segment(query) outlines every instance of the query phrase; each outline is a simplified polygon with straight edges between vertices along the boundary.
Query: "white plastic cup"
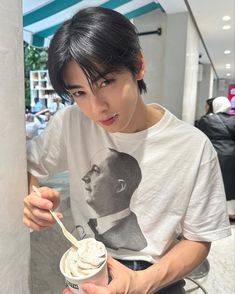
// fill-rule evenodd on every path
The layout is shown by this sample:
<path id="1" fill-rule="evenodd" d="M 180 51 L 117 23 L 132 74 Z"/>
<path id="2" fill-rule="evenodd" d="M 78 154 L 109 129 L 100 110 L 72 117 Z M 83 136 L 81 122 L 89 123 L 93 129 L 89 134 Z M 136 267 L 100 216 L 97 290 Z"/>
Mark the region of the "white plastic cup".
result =
<path id="1" fill-rule="evenodd" d="M 60 261 L 60 270 L 66 280 L 66 282 L 71 291 L 75 294 L 85 294 L 81 287 L 82 284 L 87 282 L 102 286 L 106 286 L 108 283 L 108 279 L 107 260 L 107 252 L 106 250 L 105 257 L 105 261 L 96 271 L 91 274 L 84 277 L 85 278 L 72 277 L 67 275 L 64 271 L 65 264 L 65 260 L 70 250 L 69 248 L 63 255 Z"/>

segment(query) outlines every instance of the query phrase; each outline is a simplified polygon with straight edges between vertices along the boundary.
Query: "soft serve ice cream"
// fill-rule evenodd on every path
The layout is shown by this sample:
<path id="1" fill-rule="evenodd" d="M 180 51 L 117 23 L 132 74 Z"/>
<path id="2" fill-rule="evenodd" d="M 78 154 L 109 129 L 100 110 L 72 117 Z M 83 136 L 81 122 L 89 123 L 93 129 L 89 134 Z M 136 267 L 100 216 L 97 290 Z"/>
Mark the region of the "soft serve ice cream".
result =
<path id="1" fill-rule="evenodd" d="M 60 261 L 60 269 L 66 280 L 67 285 L 74 294 L 86 294 L 82 289 L 81 285 L 86 282 L 93 283 L 98 285 L 105 286 L 108 284 L 107 256 L 107 252 L 105 247 L 103 243 L 99 242 L 92 238 L 88 238 L 80 241 L 78 241 L 78 248 L 72 247 L 64 253 Z"/>
<path id="2" fill-rule="evenodd" d="M 106 261 L 107 256 L 106 251 L 104 244 L 92 238 L 88 238 L 78 242 L 79 248 L 71 247 L 66 256 L 64 260 L 64 271 L 67 277 L 76 277 L 82 279 L 87 277 L 96 273 L 97 271 Z"/>

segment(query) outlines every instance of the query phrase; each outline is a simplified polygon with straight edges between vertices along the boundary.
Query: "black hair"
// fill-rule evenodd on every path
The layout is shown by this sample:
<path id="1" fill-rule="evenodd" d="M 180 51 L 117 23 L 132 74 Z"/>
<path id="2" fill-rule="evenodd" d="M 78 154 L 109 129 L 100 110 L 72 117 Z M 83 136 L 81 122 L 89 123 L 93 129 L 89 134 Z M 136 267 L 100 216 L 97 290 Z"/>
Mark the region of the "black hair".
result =
<path id="1" fill-rule="evenodd" d="M 207 106 L 208 104 L 208 109 L 206 114 L 214 113 L 213 112 L 213 100 L 216 98 L 214 97 L 212 98 L 210 98 L 206 100 Z"/>
<path id="2" fill-rule="evenodd" d="M 69 94 L 63 79 L 63 71 L 66 65 L 73 60 L 78 63 L 86 76 L 91 86 L 100 78 L 111 72 L 117 72 L 127 68 L 133 75 L 138 73 L 140 69 L 140 55 L 141 49 L 136 28 L 125 16 L 113 10 L 100 7 L 90 7 L 79 11 L 69 20 L 64 23 L 57 31 L 52 39 L 49 47 L 48 62 L 48 67 L 50 79 L 53 87 L 57 93 L 61 96 L 68 98 Z M 140 93 L 146 92 L 146 85 L 143 79 L 137 81 Z"/>

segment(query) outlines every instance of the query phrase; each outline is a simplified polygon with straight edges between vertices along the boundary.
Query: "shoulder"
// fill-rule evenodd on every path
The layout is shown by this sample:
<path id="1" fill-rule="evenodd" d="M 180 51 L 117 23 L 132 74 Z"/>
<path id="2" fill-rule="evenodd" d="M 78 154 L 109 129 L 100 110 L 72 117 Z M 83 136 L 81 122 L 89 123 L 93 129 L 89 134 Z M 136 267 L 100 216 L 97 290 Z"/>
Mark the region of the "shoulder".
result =
<path id="1" fill-rule="evenodd" d="M 172 128 L 172 131 L 176 134 L 174 135 L 182 136 L 182 138 L 193 140 L 203 141 L 207 140 L 207 136 L 199 129 L 195 126 L 174 116 L 172 113 L 171 123 L 169 124 L 169 128 Z"/>
<path id="2" fill-rule="evenodd" d="M 72 106 L 67 106 L 63 108 L 58 110 L 53 116 L 52 122 L 60 122 L 64 124 L 65 123 L 68 121 L 69 122 L 76 120 L 80 120 L 83 115 L 81 111 L 79 109 L 77 105 L 70 105 Z"/>
<path id="3" fill-rule="evenodd" d="M 213 147 L 211 142 L 206 134 L 196 127 L 189 123 L 179 119 L 172 114 L 172 117 L 169 124 L 167 129 L 165 131 L 165 136 L 169 137 L 168 141 L 170 145 L 174 148 L 176 153 L 177 152 L 184 156 L 188 156 L 198 158 L 202 162 L 206 161 L 207 159 L 211 160 L 216 157 L 216 153 Z"/>
<path id="4" fill-rule="evenodd" d="M 228 121 L 235 122 L 235 116 L 231 115 L 227 113 L 218 113 L 217 115 L 223 119 L 223 120 Z"/>

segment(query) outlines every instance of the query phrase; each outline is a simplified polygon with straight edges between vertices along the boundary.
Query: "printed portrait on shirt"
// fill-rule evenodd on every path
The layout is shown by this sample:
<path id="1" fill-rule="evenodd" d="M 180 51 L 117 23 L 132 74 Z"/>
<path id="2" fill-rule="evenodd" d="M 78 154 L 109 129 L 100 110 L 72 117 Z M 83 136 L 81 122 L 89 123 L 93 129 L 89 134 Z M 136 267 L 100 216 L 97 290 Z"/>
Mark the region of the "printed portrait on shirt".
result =
<path id="1" fill-rule="evenodd" d="M 83 176 L 82 181 L 84 182 L 86 193 L 86 203 L 95 211 L 97 218 L 89 220 L 88 224 L 94 233 L 96 239 L 103 242 L 108 247 L 112 249 L 118 249 L 123 248 L 137 251 L 141 250 L 147 246 L 146 240 L 140 228 L 136 215 L 130 209 L 130 202 L 133 194 L 140 184 L 142 177 L 141 170 L 136 159 L 130 155 L 110 148 L 103 152 L 98 152 L 92 161 L 90 170 Z"/>

